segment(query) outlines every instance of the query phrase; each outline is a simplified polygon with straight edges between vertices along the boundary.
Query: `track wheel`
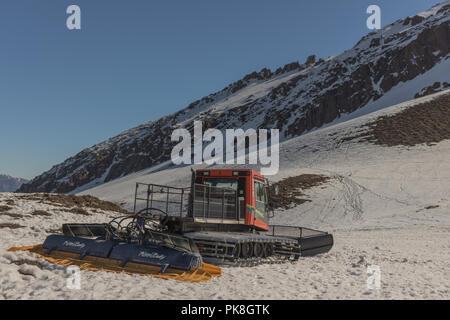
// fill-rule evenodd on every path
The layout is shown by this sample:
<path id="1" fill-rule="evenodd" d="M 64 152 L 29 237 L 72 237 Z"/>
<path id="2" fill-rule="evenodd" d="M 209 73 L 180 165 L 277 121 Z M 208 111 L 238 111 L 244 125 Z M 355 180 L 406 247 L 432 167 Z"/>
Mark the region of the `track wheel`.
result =
<path id="1" fill-rule="evenodd" d="M 250 257 L 252 255 L 253 251 L 253 247 L 252 243 L 248 242 L 245 242 L 241 244 L 241 257 L 245 259 Z"/>
<path id="2" fill-rule="evenodd" d="M 273 255 L 274 251 L 273 244 L 271 243 L 265 243 L 264 246 L 264 257 L 269 257 Z"/>
<path id="3" fill-rule="evenodd" d="M 255 242 L 254 244 L 253 255 L 255 257 L 260 258 L 264 256 L 264 244 L 259 242 Z"/>
<path id="4" fill-rule="evenodd" d="M 240 244 L 236 244 L 234 248 L 233 249 L 232 253 L 233 259 L 238 259 L 241 254 L 241 246 Z"/>

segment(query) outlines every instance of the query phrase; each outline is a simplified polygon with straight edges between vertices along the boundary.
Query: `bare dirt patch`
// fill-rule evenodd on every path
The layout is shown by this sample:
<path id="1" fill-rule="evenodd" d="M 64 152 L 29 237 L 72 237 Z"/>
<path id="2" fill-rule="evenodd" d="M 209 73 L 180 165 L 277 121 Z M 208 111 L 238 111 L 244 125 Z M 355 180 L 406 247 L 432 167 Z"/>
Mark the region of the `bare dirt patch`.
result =
<path id="1" fill-rule="evenodd" d="M 0 229 L 7 228 L 13 229 L 24 228 L 24 226 L 18 224 L 12 223 L 0 223 Z"/>
<path id="2" fill-rule="evenodd" d="M 24 216 L 22 215 L 17 213 L 7 212 L 0 212 L 0 217 L 1 215 L 6 216 L 8 216 L 14 218 L 21 218 Z"/>
<path id="3" fill-rule="evenodd" d="M 39 267 L 41 269 L 43 269 L 42 265 L 37 261 L 32 260 L 28 259 L 21 259 L 19 260 L 11 261 L 12 264 L 21 265 L 27 264 L 25 265 L 31 265 Z"/>
<path id="4" fill-rule="evenodd" d="M 35 216 L 51 216 L 52 214 L 44 210 L 36 210 L 34 211 L 33 211 L 32 215 Z"/>
<path id="5" fill-rule="evenodd" d="M 278 208 L 286 209 L 312 200 L 306 199 L 303 191 L 325 183 L 331 178 L 326 176 L 313 174 L 303 174 L 301 175 L 287 178 L 280 181 L 271 185 L 270 190 L 271 198 L 273 209 L 280 209 Z M 279 193 L 277 196 L 275 193 L 275 189 L 277 185 Z"/>
<path id="6" fill-rule="evenodd" d="M 1 205 L 0 208 L 0 213 L 3 213 L 8 211 L 12 209 L 10 206 L 5 205 Z"/>
<path id="7" fill-rule="evenodd" d="M 405 146 L 412 146 L 425 143 L 429 145 L 445 140 L 450 139 L 450 94 L 446 94 L 431 101 L 416 105 L 408 108 L 396 114 L 387 116 L 383 116 L 365 126 L 369 131 L 357 135 L 344 138 L 341 142 L 352 140 L 359 138 L 363 141 L 368 141 L 377 145 L 392 146 L 404 145 Z"/>
<path id="8" fill-rule="evenodd" d="M 0 215 L 9 216 L 15 218 L 19 218 L 23 217 L 22 215 L 15 213 L 10 212 L 10 211 L 12 208 L 12 207 L 5 205 L 1 205 L 0 208 Z"/>
<path id="9" fill-rule="evenodd" d="M 42 203 L 53 205 L 58 205 L 66 207 L 75 207 L 79 208 L 83 207 L 108 211 L 123 213 L 130 213 L 116 204 L 106 201 L 101 200 L 95 197 L 88 195 L 79 196 L 71 195 L 60 194 L 38 193 L 34 194 L 28 194 L 18 195 L 18 198 L 27 200 L 31 200 L 38 201 Z"/>
<path id="10" fill-rule="evenodd" d="M 63 210 L 66 212 L 72 213 L 80 215 L 84 215 L 86 216 L 90 215 L 89 212 L 88 213 L 85 209 L 79 208 L 73 208 L 69 210 Z"/>
<path id="11" fill-rule="evenodd" d="M 7 199 L 6 201 L 5 199 L 5 203 L 10 206 L 14 206 L 15 205 L 15 201 L 11 199 Z"/>

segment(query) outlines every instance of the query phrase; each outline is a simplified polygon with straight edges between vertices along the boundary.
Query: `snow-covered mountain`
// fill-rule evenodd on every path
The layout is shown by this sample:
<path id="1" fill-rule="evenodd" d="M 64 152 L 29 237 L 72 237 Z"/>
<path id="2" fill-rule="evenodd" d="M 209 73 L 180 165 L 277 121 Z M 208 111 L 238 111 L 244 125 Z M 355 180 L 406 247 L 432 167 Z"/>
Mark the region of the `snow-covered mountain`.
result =
<path id="1" fill-rule="evenodd" d="M 25 179 L 12 177 L 8 175 L 0 174 L 0 192 L 13 192 L 17 190 L 21 185 L 28 182 L 29 181 Z"/>
<path id="2" fill-rule="evenodd" d="M 317 60 L 315 56 L 310 56 L 304 64 L 295 62 L 273 71 L 266 68 L 248 75 L 218 92 L 206 96 L 175 113 L 124 132 L 113 138 L 82 151 L 22 186 L 19 192 L 73 192 L 80 191 L 159 164 L 169 159 L 172 146 L 170 139 L 173 130 L 182 127 L 192 129 L 193 120 L 202 120 L 204 128 L 280 128 L 280 138 L 286 141 L 317 128 L 351 119 L 408 100 L 445 89 L 450 85 L 450 1 L 446 1 L 422 13 L 399 20 L 362 38 L 354 47 L 336 56 Z"/>

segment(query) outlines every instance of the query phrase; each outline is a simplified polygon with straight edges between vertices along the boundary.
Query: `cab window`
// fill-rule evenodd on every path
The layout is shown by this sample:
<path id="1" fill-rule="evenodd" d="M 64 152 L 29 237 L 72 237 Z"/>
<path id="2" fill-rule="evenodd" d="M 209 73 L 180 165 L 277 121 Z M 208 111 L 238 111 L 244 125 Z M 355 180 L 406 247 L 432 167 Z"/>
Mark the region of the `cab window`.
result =
<path id="1" fill-rule="evenodd" d="M 255 205 L 256 209 L 265 215 L 267 210 L 266 207 L 266 195 L 265 188 L 264 184 L 258 181 L 255 181 L 254 183 L 255 201 Z"/>
<path id="2" fill-rule="evenodd" d="M 237 179 L 229 178 L 207 178 L 204 180 L 204 184 L 214 187 L 225 188 L 236 190 L 238 189 L 238 183 Z"/>

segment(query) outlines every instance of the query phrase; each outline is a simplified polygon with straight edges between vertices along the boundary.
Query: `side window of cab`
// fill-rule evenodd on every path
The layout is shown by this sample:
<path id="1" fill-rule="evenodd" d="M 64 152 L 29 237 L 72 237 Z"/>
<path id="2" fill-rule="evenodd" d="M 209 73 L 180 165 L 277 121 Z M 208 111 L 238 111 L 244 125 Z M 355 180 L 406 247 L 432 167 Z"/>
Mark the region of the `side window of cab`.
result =
<path id="1" fill-rule="evenodd" d="M 266 205 L 266 195 L 264 183 L 257 181 L 254 182 L 255 201 L 255 205 L 256 209 L 264 215 L 264 218 L 266 215 L 266 210 L 267 212 Z"/>

